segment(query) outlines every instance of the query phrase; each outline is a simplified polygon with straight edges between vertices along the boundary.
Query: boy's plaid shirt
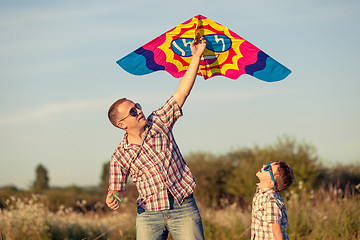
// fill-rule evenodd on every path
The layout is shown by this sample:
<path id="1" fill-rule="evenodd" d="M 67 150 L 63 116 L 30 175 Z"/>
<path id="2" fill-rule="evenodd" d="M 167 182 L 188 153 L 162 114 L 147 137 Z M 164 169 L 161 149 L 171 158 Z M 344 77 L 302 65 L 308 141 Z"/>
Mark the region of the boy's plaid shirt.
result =
<path id="1" fill-rule="evenodd" d="M 277 192 L 273 189 L 265 189 L 261 190 L 257 185 L 257 189 L 253 199 L 252 208 L 251 238 L 252 239 L 264 239 L 268 240 L 275 239 L 272 229 L 272 223 L 278 223 L 280 224 L 284 240 L 288 240 L 289 238 L 285 230 L 287 226 L 287 214 L 285 205 L 279 192 Z"/>
<path id="2" fill-rule="evenodd" d="M 172 129 L 177 119 L 182 116 L 182 111 L 172 96 L 162 107 L 155 111 L 148 117 L 148 121 L 141 145 L 130 144 L 127 140 L 127 133 L 125 133 L 122 141 L 117 148 L 112 156 L 110 163 L 109 189 L 120 191 L 125 191 L 129 172 L 132 180 L 136 184 L 139 194 L 137 204 L 146 210 L 153 211 L 170 209 L 167 191 L 170 191 L 180 205 L 186 197 L 193 192 L 196 184 L 195 179 L 192 175 L 189 168 L 183 158 L 172 134 Z"/>

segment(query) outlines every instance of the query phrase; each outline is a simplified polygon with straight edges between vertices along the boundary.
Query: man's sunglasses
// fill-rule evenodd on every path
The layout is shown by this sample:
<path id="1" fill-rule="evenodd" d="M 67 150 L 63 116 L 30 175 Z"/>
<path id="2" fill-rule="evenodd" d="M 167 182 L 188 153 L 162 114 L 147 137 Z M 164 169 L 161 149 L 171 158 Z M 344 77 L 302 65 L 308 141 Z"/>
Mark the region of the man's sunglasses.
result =
<path id="1" fill-rule="evenodd" d="M 274 183 L 274 189 L 276 189 L 276 184 L 273 173 L 271 167 L 271 163 L 273 162 L 269 162 L 269 164 L 268 162 L 264 168 L 264 171 L 269 171 L 271 178 Z"/>
<path id="2" fill-rule="evenodd" d="M 134 107 L 130 109 L 129 114 L 125 117 L 118 122 L 120 122 L 124 120 L 130 116 L 135 117 L 138 115 L 136 108 L 137 109 L 142 110 L 141 105 L 138 103 L 136 103 Z"/>

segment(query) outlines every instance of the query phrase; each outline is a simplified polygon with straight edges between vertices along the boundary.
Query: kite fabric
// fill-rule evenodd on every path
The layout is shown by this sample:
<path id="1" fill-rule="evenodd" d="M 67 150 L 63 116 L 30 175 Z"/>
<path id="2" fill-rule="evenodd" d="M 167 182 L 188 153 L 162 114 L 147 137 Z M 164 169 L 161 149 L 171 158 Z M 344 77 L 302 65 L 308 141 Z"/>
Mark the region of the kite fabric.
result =
<path id="1" fill-rule="evenodd" d="M 287 77 L 292 71 L 281 64 L 258 48 L 229 29 L 203 16 L 199 15 L 179 25 L 161 35 L 116 62 L 126 71 L 135 75 L 143 75 L 162 70 L 166 71 L 176 78 L 182 77 L 185 73 L 190 63 L 192 55 L 190 47 L 191 42 L 196 38 L 203 37 L 207 41 L 206 48 L 201 59 L 199 69 L 197 74 L 202 76 L 206 79 L 216 76 L 224 76 L 232 79 L 236 79 L 243 74 L 247 74 L 267 82 L 279 81 Z"/>

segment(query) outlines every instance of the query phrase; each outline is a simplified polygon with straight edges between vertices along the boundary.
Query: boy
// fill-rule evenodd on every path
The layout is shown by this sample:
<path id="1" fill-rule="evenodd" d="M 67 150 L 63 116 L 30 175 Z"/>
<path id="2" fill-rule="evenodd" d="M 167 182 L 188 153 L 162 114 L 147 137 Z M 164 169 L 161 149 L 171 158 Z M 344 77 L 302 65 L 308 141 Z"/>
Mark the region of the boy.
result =
<path id="1" fill-rule="evenodd" d="M 291 186 L 295 181 L 293 170 L 288 164 L 282 161 L 277 161 L 275 162 L 271 162 L 263 166 L 256 174 L 260 181 L 257 185 L 257 189 L 253 199 L 252 210 L 251 239 L 266 239 L 287 240 L 289 238 L 285 230 L 287 226 L 287 215 L 285 205 L 280 194 L 280 191 L 284 190 Z"/>
<path id="2" fill-rule="evenodd" d="M 122 141 L 116 149 L 111 159 L 109 186 L 106 202 L 109 208 L 113 210 L 119 209 L 119 202 L 111 197 L 116 194 L 121 198 L 126 188 L 126 183 L 129 173 L 136 185 L 139 195 L 137 201 L 136 238 L 143 240 L 159 240 L 167 239 L 169 232 L 174 240 L 204 240 L 202 221 L 193 194 L 196 182 L 189 168 L 184 160 L 176 143 L 172 131 L 173 127 L 178 118 L 182 116 L 182 107 L 192 88 L 196 78 L 201 58 L 206 46 L 206 41 L 203 37 L 195 40 L 191 43 L 192 58 L 190 64 L 177 89 L 165 104 L 147 118 L 145 118 L 140 105 L 125 98 L 120 99 L 111 106 L 108 113 L 109 119 L 114 126 L 126 131 Z"/>

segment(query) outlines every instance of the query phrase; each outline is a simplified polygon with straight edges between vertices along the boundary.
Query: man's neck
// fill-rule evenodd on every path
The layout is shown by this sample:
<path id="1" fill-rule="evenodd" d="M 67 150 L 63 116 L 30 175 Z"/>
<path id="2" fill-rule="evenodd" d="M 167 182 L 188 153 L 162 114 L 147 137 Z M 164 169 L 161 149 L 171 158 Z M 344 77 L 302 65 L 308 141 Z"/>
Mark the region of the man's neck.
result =
<path id="1" fill-rule="evenodd" d="M 136 131 L 126 132 L 128 133 L 127 140 L 129 143 L 134 144 L 140 145 L 142 142 L 142 138 L 145 131 L 145 128 L 143 128 Z"/>

